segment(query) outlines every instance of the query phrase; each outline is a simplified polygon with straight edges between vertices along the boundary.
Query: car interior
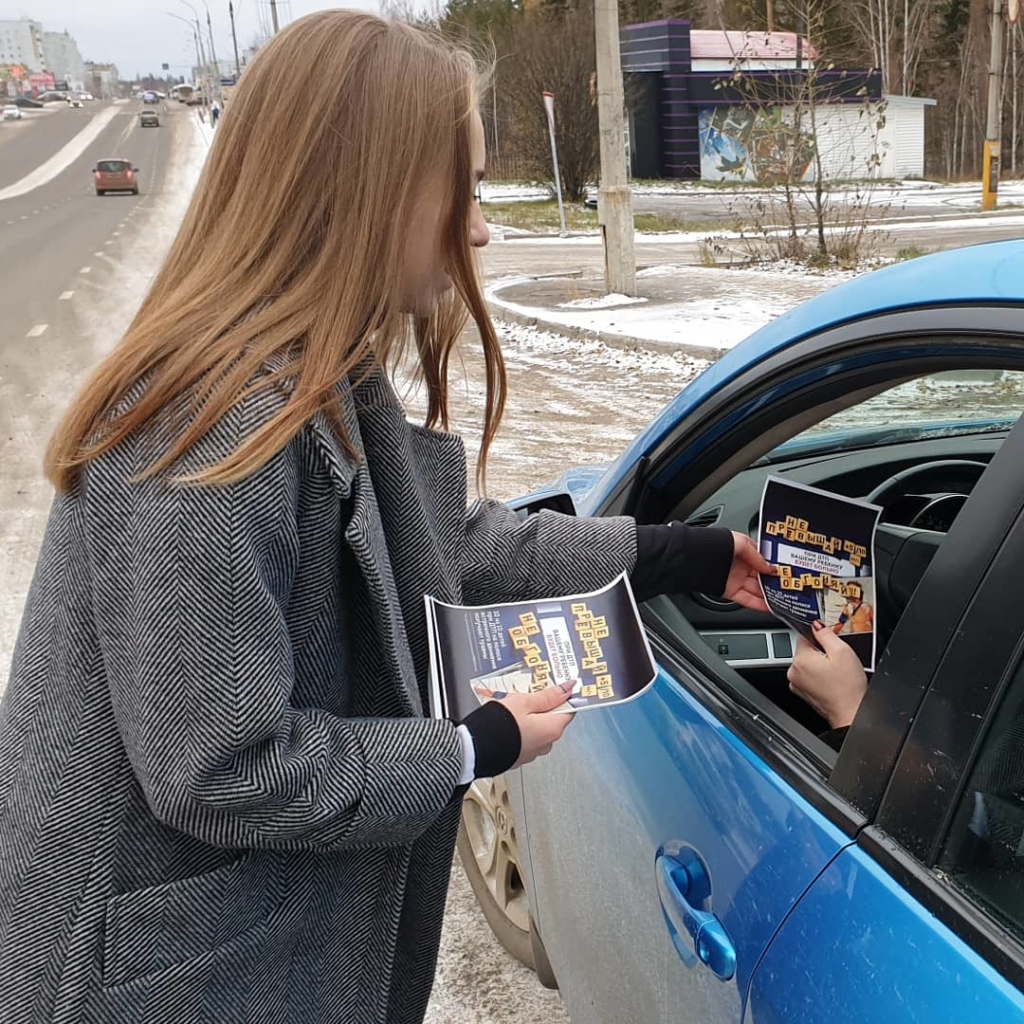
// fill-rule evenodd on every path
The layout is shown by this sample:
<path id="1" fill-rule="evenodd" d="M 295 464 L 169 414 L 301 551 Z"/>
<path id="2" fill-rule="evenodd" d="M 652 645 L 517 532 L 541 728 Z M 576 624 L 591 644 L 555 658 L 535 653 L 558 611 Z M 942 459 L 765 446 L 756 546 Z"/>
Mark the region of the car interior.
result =
<path id="1" fill-rule="evenodd" d="M 767 477 L 775 476 L 882 506 L 876 538 L 875 618 L 878 634 L 876 658 L 880 658 L 901 614 L 939 545 L 1024 407 L 1024 371 L 987 364 L 920 372 L 849 389 L 837 397 L 828 388 L 788 401 L 789 415 L 763 431 L 755 420 L 732 431 L 733 452 L 716 445 L 672 477 L 671 452 L 654 471 L 636 512 L 642 521 L 682 520 L 697 525 L 721 525 L 758 539 L 760 502 Z M 836 757 L 816 739 L 829 725 L 788 688 L 787 674 L 797 636 L 777 619 L 707 595 L 682 593 L 648 602 L 648 612 L 691 653 L 704 651 L 701 669 L 754 708 L 769 706 L 769 716 L 828 765 Z"/>

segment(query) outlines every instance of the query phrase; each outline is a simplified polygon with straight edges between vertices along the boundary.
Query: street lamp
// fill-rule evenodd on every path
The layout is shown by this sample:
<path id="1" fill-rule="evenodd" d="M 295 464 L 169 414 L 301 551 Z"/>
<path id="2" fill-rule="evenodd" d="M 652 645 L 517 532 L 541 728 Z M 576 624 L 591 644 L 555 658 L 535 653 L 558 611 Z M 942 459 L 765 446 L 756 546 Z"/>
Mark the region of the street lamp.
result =
<path id="1" fill-rule="evenodd" d="M 212 30 L 212 22 L 208 5 L 206 0 L 203 0 L 207 15 L 207 22 L 211 54 L 211 58 L 214 68 L 214 75 L 217 85 L 217 90 L 219 95 L 220 68 L 216 55 Z"/>
<path id="2" fill-rule="evenodd" d="M 197 10 L 189 0 L 179 0 L 193 12 L 195 21 L 195 25 L 198 35 L 200 52 L 203 58 L 203 63 L 206 68 L 206 73 L 208 77 L 211 75 L 211 69 L 209 64 L 206 60 L 203 48 L 201 26 Z"/>
<path id="3" fill-rule="evenodd" d="M 185 23 L 191 31 L 196 51 L 196 61 L 197 59 L 196 70 L 198 71 L 202 68 L 203 62 L 203 56 L 200 45 L 200 40 L 191 21 L 172 12 L 165 12 L 170 16 Z"/>

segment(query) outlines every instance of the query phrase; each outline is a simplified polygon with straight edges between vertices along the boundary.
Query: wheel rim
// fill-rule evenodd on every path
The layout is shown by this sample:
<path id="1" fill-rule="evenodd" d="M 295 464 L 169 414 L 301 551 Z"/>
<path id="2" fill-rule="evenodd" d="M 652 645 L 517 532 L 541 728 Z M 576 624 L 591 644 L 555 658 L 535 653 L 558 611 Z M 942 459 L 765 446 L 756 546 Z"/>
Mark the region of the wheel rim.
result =
<path id="1" fill-rule="evenodd" d="M 473 783 L 465 798 L 463 808 L 463 822 L 478 872 L 484 881 L 495 903 L 514 926 L 525 932 L 529 932 L 529 905 L 522 879 L 521 862 L 508 791 L 503 775 L 494 780 L 482 779 Z"/>

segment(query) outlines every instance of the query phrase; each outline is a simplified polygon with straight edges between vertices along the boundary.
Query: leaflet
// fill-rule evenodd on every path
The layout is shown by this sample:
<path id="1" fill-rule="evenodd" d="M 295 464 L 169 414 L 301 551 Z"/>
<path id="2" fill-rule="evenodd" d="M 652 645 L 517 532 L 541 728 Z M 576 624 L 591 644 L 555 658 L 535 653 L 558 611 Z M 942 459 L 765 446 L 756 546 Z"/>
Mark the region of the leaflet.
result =
<path id="1" fill-rule="evenodd" d="M 571 687 L 571 697 L 556 710 L 569 712 L 611 707 L 635 699 L 653 683 L 657 670 L 628 580 L 624 574 L 604 588 L 590 593 L 486 606 L 460 606 L 425 597 L 431 659 L 430 708 L 432 717 L 460 720 L 489 699 L 502 699 L 509 694 L 536 692 L 554 686 Z"/>
<path id="2" fill-rule="evenodd" d="M 812 625 L 817 619 L 851 646 L 867 670 L 874 670 L 877 641 L 875 567 L 875 535 L 881 507 L 775 477 L 767 478 L 761 501 L 760 551 L 767 561 L 779 567 L 779 576 L 761 576 L 763 594 L 773 614 L 806 637 L 814 639 Z"/>

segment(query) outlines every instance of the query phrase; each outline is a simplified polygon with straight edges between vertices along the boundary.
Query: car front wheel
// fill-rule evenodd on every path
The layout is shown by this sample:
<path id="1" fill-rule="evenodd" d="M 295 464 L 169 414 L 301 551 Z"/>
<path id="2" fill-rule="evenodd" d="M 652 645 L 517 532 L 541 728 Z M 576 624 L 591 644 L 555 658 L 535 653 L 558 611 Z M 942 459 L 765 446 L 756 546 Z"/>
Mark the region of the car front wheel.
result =
<path id="1" fill-rule="evenodd" d="M 534 957 L 531 945 L 529 903 L 523 880 L 520 854 L 507 786 L 503 775 L 493 780 L 481 779 L 474 782 L 464 798 L 457 848 L 467 877 L 487 921 L 499 942 L 513 956 L 527 967 L 534 968 Z"/>

